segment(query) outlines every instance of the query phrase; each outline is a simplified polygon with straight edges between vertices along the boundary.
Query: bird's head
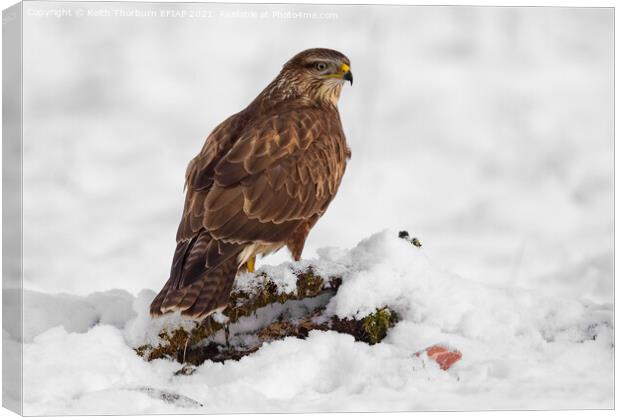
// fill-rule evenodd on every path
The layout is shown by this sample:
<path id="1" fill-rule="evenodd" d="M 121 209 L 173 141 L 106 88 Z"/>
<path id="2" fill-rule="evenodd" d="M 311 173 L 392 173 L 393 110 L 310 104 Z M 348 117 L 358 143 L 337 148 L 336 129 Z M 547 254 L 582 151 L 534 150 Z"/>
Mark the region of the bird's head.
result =
<path id="1" fill-rule="evenodd" d="M 302 51 L 285 63 L 278 79 L 278 83 L 284 88 L 294 89 L 297 94 L 310 99 L 326 101 L 337 104 L 343 84 L 347 81 L 353 84 L 353 78 L 350 68 L 350 61 L 344 54 L 332 49 L 317 48 Z"/>

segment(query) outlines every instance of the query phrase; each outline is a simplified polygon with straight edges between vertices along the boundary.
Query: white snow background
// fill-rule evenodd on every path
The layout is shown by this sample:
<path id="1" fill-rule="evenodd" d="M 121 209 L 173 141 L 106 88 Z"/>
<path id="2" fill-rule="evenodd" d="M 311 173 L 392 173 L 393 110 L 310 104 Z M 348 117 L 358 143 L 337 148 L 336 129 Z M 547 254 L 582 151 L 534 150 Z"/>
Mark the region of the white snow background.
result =
<path id="1" fill-rule="evenodd" d="M 174 4 L 173 10 L 208 9 L 216 18 L 102 17 L 65 18 L 25 16 L 24 85 L 24 258 L 24 397 L 26 414 L 275 411 L 355 411 L 568 408 L 609 408 L 613 406 L 613 41 L 613 15 L 610 9 L 544 8 L 257 6 Z M 403 317 L 382 343 L 371 347 L 343 334 L 313 332 L 307 340 L 287 339 L 266 345 L 240 362 L 204 363 L 192 376 L 172 376 L 181 365 L 161 360 L 147 364 L 131 349 L 151 337 L 162 323 L 149 321 L 146 307 L 166 280 L 183 199 L 184 169 L 214 125 L 247 104 L 276 74 L 283 62 L 302 49 L 318 46 L 335 48 L 349 55 L 356 83 L 345 89 L 339 108 L 353 154 L 337 198 L 311 234 L 304 255 L 314 266 L 345 272 L 345 282 L 328 308 L 343 318 L 392 304 Z M 336 12 L 337 19 L 252 19 L 218 15 L 236 10 Z M 438 342 L 460 350 L 464 357 L 447 372 L 416 352 Z M 162 11 L 171 7 L 161 4 L 116 5 L 80 4 L 81 9 L 119 8 Z M 289 265 L 284 251 L 264 260 L 284 280 Z M 395 236 L 403 228 L 423 242 L 420 250 Z M 18 349 L 19 328 L 5 329 L 3 342 Z M 47 10 L 58 6 L 32 2 L 25 7 Z"/>

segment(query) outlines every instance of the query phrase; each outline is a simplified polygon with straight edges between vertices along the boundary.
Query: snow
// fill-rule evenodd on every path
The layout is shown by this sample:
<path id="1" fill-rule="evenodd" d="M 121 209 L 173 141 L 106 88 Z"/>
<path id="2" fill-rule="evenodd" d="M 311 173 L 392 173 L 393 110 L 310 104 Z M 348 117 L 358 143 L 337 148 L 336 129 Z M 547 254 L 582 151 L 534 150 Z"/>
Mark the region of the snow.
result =
<path id="1" fill-rule="evenodd" d="M 330 275 L 342 275 L 343 283 L 326 308 L 341 317 L 363 316 L 389 304 L 401 318 L 382 343 L 371 346 L 335 332 L 312 331 L 306 340 L 290 338 L 265 344 L 257 352 L 240 360 L 221 363 L 205 362 L 191 375 L 175 375 L 182 365 L 168 360 L 144 361 L 132 348 L 157 340 L 158 331 L 192 324 L 174 315 L 152 320 L 148 315 L 148 305 L 156 293 L 146 289 L 131 299 L 133 312 L 111 317 L 101 300 L 113 310 L 128 304 L 128 293 L 115 290 L 85 297 L 41 294 L 29 291 L 24 295 L 27 306 L 36 304 L 49 311 L 63 304 L 62 312 L 31 327 L 24 338 L 24 397 L 26 414 L 185 413 L 343 411 L 370 411 L 541 408 L 608 408 L 613 406 L 613 310 L 611 304 L 596 304 L 585 293 L 578 297 L 550 296 L 516 286 L 497 287 L 466 279 L 439 267 L 423 250 L 396 236 L 398 231 L 388 230 L 367 237 L 351 250 L 321 250 L 318 258 L 276 266 L 266 266 L 241 279 L 240 286 L 268 271 L 276 282 L 290 280 L 291 271 L 310 265 Z M 416 357 L 415 353 L 438 343 L 461 351 L 464 357 L 445 372 L 424 354 Z M 272 312 L 244 320 L 256 322 L 278 314 Z M 231 331 L 252 330 L 247 321 Z"/>
<path id="2" fill-rule="evenodd" d="M 132 306 L 134 298 L 131 294 L 123 290 L 110 290 L 103 292 L 97 292 L 85 297 L 67 294 L 51 294 L 28 291 L 24 299 L 24 306 L 27 311 L 23 325 L 23 337 L 24 341 L 30 341 L 44 330 L 57 326 L 62 326 L 68 332 L 83 332 L 97 324 L 108 324 L 122 328 L 128 320 L 136 314 Z M 7 329 L 13 338 L 17 338 L 19 334 L 19 327 Z M 17 300 L 19 297 L 10 297 Z"/>

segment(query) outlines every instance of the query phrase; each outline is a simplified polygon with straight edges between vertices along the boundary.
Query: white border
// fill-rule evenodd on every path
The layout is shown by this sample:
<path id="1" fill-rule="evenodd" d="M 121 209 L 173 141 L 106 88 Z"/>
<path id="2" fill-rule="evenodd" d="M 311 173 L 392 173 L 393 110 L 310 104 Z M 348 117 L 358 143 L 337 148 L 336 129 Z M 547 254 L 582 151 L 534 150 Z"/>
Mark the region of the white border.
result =
<path id="1" fill-rule="evenodd" d="M 486 6 L 517 7 L 531 6 L 536 7 L 614 7 L 614 23 L 616 19 L 615 1 L 609 0 L 540 0 L 536 1 L 482 0 L 467 1 L 459 0 L 432 0 L 418 1 L 404 0 L 396 1 L 374 0 L 317 0 L 311 1 L 305 0 L 271 1 L 249 0 L 242 1 L 220 0 L 216 3 L 281 3 L 304 4 L 364 4 L 387 5 L 428 5 L 432 6 L 443 5 Z M 470 416 L 502 417 L 525 413 L 526 417 L 534 417 L 551 415 L 559 417 L 568 417 L 581 416 L 586 413 L 596 416 L 616 415 L 615 411 L 599 410 L 586 410 L 584 411 L 500 411 L 458 412 L 460 416 Z M 357 415 L 362 416 L 369 415 L 385 417 L 390 416 L 424 417 L 456 414 L 456 412 L 405 412 L 403 413 L 346 413 L 348 415 Z M 345 413 L 311 413 L 313 414 L 286 414 L 299 417 L 312 416 L 322 417 L 340 415 Z M 0 0 L 0 5 L 2 9 L 6 8 L 17 2 L 13 0 Z M 16 416 L 13 413 L 0 407 L 0 417 Z M 259 414 L 259 416 L 272 417 L 282 416 L 282 414 Z M 168 0 L 165 2 L 176 3 L 186 3 L 189 1 L 175 0 Z M 233 414 L 240 417 L 255 416 L 258 414 Z M 617 170 L 614 172 L 614 188 L 618 181 Z M 618 34 L 615 30 L 614 48 L 618 43 Z M 615 160 L 618 161 L 618 149 L 614 146 Z M 620 240 L 616 234 L 614 238 L 616 248 Z M 615 206 L 614 216 L 618 217 L 618 205 Z M 615 78 L 618 78 L 618 68 L 615 66 Z M 153 2 L 146 0 L 134 0 L 134 2 Z M 615 124 L 618 120 L 618 114 L 616 110 L 615 115 Z M 617 101 L 617 88 L 613 99 Z M 82 1 L 94 2 L 102 0 L 83 0 Z M 615 252 L 614 257 L 614 266 L 617 260 Z M 0 52 L 2 36 L 0 32 Z M 175 417 L 180 417 L 183 415 L 171 415 Z M 213 416 L 221 416 L 217 414 L 209 414 Z"/>

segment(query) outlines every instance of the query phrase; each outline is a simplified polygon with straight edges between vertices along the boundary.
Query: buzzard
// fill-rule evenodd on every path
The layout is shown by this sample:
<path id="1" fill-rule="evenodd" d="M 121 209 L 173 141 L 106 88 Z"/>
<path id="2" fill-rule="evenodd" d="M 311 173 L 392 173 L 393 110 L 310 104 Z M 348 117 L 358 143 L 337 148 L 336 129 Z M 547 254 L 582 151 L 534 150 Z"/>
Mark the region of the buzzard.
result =
<path id="1" fill-rule="evenodd" d="M 285 63 L 280 73 L 245 109 L 223 121 L 209 136 L 199 154 L 189 162 L 186 173 L 186 200 L 176 238 L 177 243 L 168 280 L 151 304 L 150 313 L 154 316 L 176 311 L 185 316 L 201 319 L 226 308 L 237 271 L 246 269 L 253 273 L 256 256 L 270 254 L 286 245 L 295 260 L 299 260 L 309 232 L 326 210 L 338 190 L 350 153 L 342 127 L 337 105 L 345 81 L 353 82 L 349 59 L 340 52 L 329 49 L 310 49 L 301 52 Z"/>

